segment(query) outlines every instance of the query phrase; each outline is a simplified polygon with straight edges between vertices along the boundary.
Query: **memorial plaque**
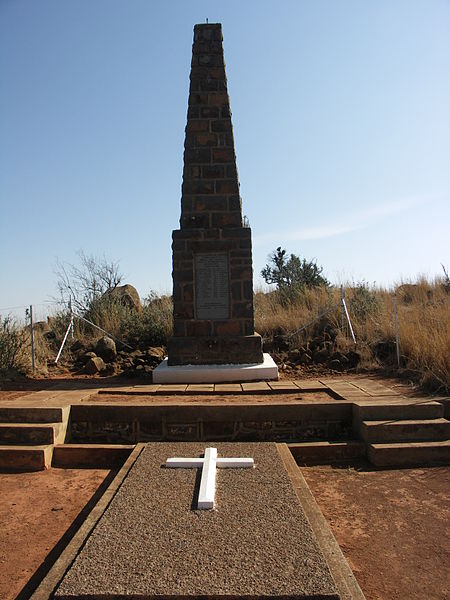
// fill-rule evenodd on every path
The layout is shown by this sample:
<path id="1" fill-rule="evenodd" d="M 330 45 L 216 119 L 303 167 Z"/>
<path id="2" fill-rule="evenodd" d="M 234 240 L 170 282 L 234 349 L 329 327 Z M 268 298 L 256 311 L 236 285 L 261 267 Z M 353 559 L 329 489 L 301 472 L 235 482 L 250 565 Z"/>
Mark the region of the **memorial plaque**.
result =
<path id="1" fill-rule="evenodd" d="M 195 282 L 196 280 L 195 294 L 196 318 L 201 320 L 205 319 L 229 319 L 229 281 L 228 258 L 227 254 L 199 254 L 195 256 Z"/>

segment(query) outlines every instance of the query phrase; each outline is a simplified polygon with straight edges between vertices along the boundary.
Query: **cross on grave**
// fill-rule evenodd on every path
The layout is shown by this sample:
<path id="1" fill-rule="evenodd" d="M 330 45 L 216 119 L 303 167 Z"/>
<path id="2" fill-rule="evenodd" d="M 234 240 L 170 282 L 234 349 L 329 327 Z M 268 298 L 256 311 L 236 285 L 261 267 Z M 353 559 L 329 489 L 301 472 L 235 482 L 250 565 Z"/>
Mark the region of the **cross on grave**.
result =
<path id="1" fill-rule="evenodd" d="M 253 458 L 217 458 L 217 448 L 210 447 L 205 449 L 204 458 L 186 458 L 176 457 L 167 459 L 165 466 L 169 468 L 202 468 L 201 480 L 197 506 L 198 509 L 213 509 L 214 505 L 215 491 L 216 467 L 223 468 L 251 468 L 255 465 Z"/>

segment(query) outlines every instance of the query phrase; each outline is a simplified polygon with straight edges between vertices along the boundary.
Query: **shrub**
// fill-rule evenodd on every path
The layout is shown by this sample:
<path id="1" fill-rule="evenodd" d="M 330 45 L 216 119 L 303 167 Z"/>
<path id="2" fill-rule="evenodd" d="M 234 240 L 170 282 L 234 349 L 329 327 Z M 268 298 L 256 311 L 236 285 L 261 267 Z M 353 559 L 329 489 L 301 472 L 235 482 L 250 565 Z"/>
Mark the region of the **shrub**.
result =
<path id="1" fill-rule="evenodd" d="M 0 373 L 4 373 L 10 369 L 14 369 L 20 372 L 26 372 L 28 365 L 28 358 L 26 354 L 28 350 L 28 338 L 27 333 L 24 327 L 21 327 L 9 316 L 2 319 L 0 316 Z"/>
<path id="2" fill-rule="evenodd" d="M 329 285 L 328 281 L 322 276 L 323 268 L 317 265 L 315 260 L 308 261 L 292 254 L 287 258 L 286 250 L 279 247 L 269 256 L 269 262 L 260 273 L 268 284 L 275 284 L 282 304 L 294 303 L 299 300 L 299 296 L 307 289 L 315 288 Z"/>

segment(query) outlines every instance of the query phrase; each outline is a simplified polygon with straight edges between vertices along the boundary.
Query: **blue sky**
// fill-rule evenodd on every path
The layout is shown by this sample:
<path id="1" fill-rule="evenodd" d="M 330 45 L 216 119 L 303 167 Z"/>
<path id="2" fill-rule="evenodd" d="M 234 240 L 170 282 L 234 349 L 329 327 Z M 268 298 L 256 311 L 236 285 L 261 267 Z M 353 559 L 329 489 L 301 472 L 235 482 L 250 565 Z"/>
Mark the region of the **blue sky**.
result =
<path id="1" fill-rule="evenodd" d="M 78 250 L 119 261 L 126 281 L 136 286 L 141 295 L 171 290 L 171 231 L 179 226 L 182 164 L 193 25 L 202 22 L 221 22 L 243 205 L 253 231 L 255 284 L 262 283 L 259 274 L 272 250 L 280 245 L 306 259 L 316 258 L 331 282 L 364 280 L 387 285 L 422 274 L 442 274 L 440 263 L 449 266 L 450 127 L 450 2 L 442 0 L 311 0 L 255 1 L 45 0 L 0 0 L 0 313 L 12 306 L 41 305 L 56 295 L 54 268 L 56 259 L 76 264 Z"/>

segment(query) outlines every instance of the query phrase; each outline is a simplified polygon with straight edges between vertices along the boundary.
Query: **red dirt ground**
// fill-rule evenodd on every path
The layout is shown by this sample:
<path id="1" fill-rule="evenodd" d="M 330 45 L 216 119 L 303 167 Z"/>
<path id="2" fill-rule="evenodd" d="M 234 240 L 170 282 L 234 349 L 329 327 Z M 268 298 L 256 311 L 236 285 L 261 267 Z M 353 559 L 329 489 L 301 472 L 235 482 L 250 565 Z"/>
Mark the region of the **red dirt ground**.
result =
<path id="1" fill-rule="evenodd" d="M 5 600 L 13 600 L 71 525 L 111 471 L 105 470 L 52 469 L 33 473 L 0 474 L 0 599 Z"/>
<path id="2" fill-rule="evenodd" d="M 450 481 L 450 467 L 376 471 L 365 465 L 362 469 L 323 466 L 302 468 L 302 472 L 333 532 L 361 587 L 368 600 L 442 600 L 450 598 L 450 577 L 448 567 L 450 563 L 450 505 L 449 501 Z"/>

